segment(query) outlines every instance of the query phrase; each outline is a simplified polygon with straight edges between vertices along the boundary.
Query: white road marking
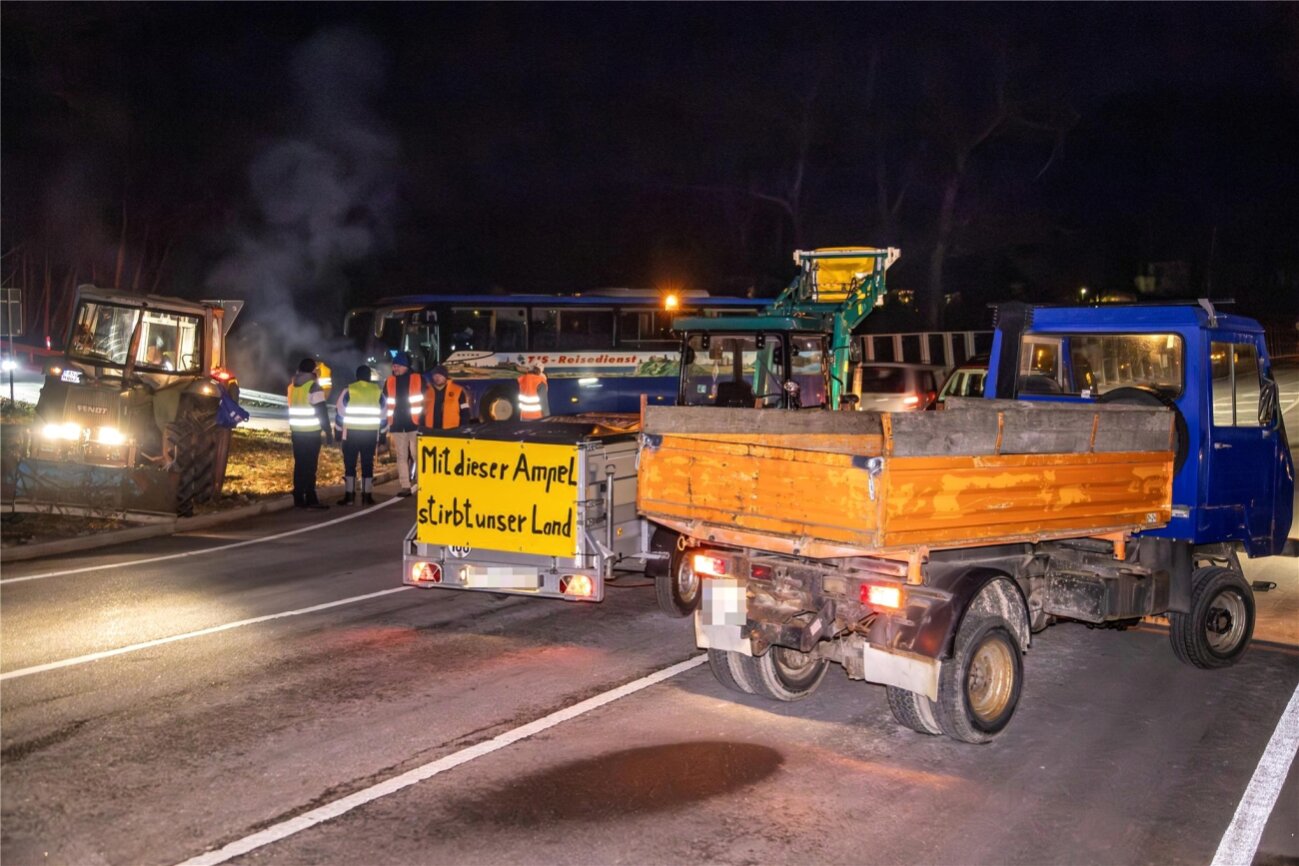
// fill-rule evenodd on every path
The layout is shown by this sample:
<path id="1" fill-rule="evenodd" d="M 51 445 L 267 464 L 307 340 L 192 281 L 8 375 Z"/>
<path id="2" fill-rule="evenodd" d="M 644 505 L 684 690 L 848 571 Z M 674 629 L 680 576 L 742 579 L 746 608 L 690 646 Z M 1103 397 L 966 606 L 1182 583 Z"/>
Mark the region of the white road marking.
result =
<path id="1" fill-rule="evenodd" d="M 321 529 L 370 514 L 397 502 L 398 498 L 392 498 L 373 506 L 368 506 L 358 512 L 321 523 L 268 536 L 192 551 L 123 562 L 105 564 L 5 579 L 0 579 L 0 585 L 93 572 L 110 569 L 143 565 L 219 552 L 275 540 Z"/>
<path id="2" fill-rule="evenodd" d="M 185 861 L 179 866 L 215 866 L 267 845 L 281 840 L 339 816 L 375 800 L 416 784 L 480 757 L 487 755 L 560 724 L 685 672 L 704 663 L 708 656 L 701 654 L 503 733 L 494 738 L 452 753 L 441 758 L 230 843 L 220 849 L 202 854 Z"/>
<path id="3" fill-rule="evenodd" d="M 154 647 L 282 618 L 311 613 L 408 590 L 415 587 L 406 585 L 294 610 L 281 612 L 224 624 L 194 631 L 48 663 L 14 670 L 0 674 L 0 681 L 18 678 L 52 670 L 88 663 L 111 657 Z"/>
<path id="4" fill-rule="evenodd" d="M 1299 687 L 1297 687 L 1279 721 L 1219 846 L 1212 862 L 1213 866 L 1248 866 L 1254 859 L 1261 837 L 1299 747 Z"/>

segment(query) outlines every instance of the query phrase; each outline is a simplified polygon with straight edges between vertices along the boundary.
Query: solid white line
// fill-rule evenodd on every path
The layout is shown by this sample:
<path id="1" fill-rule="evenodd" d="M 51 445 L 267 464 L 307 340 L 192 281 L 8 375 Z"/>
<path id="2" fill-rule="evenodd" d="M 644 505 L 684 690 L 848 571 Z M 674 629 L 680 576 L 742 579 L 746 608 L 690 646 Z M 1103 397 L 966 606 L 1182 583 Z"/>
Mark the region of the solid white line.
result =
<path id="1" fill-rule="evenodd" d="M 1254 859 L 1259 842 L 1299 747 L 1299 687 L 1297 687 L 1280 719 L 1215 854 L 1212 866 L 1248 866 Z"/>
<path id="2" fill-rule="evenodd" d="M 219 552 L 275 540 L 321 529 L 371 514 L 400 500 L 392 498 L 349 515 L 305 527 L 268 536 L 192 551 L 123 562 L 105 564 L 5 579 L 0 579 L 0 585 L 100 571 L 109 569 L 143 565 Z"/>
<path id="3" fill-rule="evenodd" d="M 214 866 L 305 830 L 380 798 L 396 792 L 548 729 L 680 674 L 704 663 L 708 656 L 701 654 L 508 731 L 494 738 L 458 751 L 389 779 L 230 843 L 220 849 L 199 855 L 184 862 L 179 866 Z"/>
<path id="4" fill-rule="evenodd" d="M 415 588 L 411 586 L 402 586 L 320 604 L 300 609 L 276 613 L 224 624 L 203 629 L 112 649 L 11 671 L 0 674 L 0 681 L 12 679 L 52 670 L 78 665 L 170 643 L 194 638 L 286 617 L 302 615 L 404 591 Z"/>

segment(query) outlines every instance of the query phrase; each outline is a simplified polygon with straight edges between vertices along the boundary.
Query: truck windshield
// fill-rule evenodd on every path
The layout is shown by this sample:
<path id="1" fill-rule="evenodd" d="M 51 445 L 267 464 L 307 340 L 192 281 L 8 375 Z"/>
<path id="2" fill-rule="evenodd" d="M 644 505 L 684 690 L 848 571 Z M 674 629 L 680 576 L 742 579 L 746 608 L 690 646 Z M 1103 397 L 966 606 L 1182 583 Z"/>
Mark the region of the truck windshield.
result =
<path id="1" fill-rule="evenodd" d="M 1179 396 L 1183 388 L 1184 346 L 1182 338 L 1173 332 L 1147 334 L 1026 334 L 1021 341 L 1019 383 L 1021 393 L 1056 393 L 1095 397 L 1120 387 L 1143 386 L 1157 389 L 1171 396 Z"/>
<path id="2" fill-rule="evenodd" d="M 764 337 L 762 348 L 758 347 L 759 335 L 692 334 L 687 341 L 688 362 L 685 367 L 684 401 L 686 405 L 704 405 L 737 408 L 764 408 L 781 406 L 783 397 L 784 365 L 782 342 L 778 336 Z"/>

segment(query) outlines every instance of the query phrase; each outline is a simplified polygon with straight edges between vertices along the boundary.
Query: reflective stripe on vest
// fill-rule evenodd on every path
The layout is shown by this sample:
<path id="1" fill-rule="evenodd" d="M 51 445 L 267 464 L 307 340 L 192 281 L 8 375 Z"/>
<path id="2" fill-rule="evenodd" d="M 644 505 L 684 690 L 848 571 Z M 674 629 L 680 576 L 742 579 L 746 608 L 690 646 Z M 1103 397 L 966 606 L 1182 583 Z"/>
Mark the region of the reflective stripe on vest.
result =
<path id="1" fill-rule="evenodd" d="M 344 407 L 343 426 L 346 430 L 367 431 L 376 431 L 381 427 L 382 413 L 379 405 L 380 389 L 377 384 L 367 381 L 358 381 L 350 384 L 347 389 L 347 401 Z"/>
<path id="2" fill-rule="evenodd" d="M 310 402 L 311 390 L 315 380 L 310 380 L 301 385 L 290 385 L 287 393 L 289 424 L 291 432 L 304 432 L 313 430 L 320 431 L 320 424 L 315 407 Z"/>
<path id="3" fill-rule="evenodd" d="M 519 416 L 521 420 L 537 420 L 543 417 L 542 412 L 542 404 L 539 394 L 539 387 L 547 381 L 544 376 L 530 373 L 521 376 L 518 380 L 519 391 L 518 398 Z"/>
<path id="4" fill-rule="evenodd" d="M 411 421 L 418 424 L 423 410 L 424 398 L 422 388 L 422 382 L 418 374 L 411 373 L 406 376 Z M 395 416 L 396 402 L 396 377 L 390 377 L 385 383 L 385 392 L 388 398 L 386 411 L 388 422 L 392 422 Z"/>

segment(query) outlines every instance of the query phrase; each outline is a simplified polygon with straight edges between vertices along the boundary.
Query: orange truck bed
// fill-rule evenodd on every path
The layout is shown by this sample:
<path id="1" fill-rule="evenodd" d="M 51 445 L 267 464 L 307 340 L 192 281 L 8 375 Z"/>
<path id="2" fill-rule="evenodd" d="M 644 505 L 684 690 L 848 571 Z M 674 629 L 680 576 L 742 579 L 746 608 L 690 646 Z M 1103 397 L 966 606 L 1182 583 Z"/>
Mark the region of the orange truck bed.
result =
<path id="1" fill-rule="evenodd" d="M 1172 414 L 1161 408 L 972 399 L 951 401 L 949 411 L 916 413 L 828 412 L 672 407 L 650 407 L 646 412 L 638 477 L 638 505 L 642 515 L 696 539 L 816 558 L 862 555 L 905 555 L 919 550 L 1119 533 L 1162 526 L 1170 518 L 1175 434 Z"/>

